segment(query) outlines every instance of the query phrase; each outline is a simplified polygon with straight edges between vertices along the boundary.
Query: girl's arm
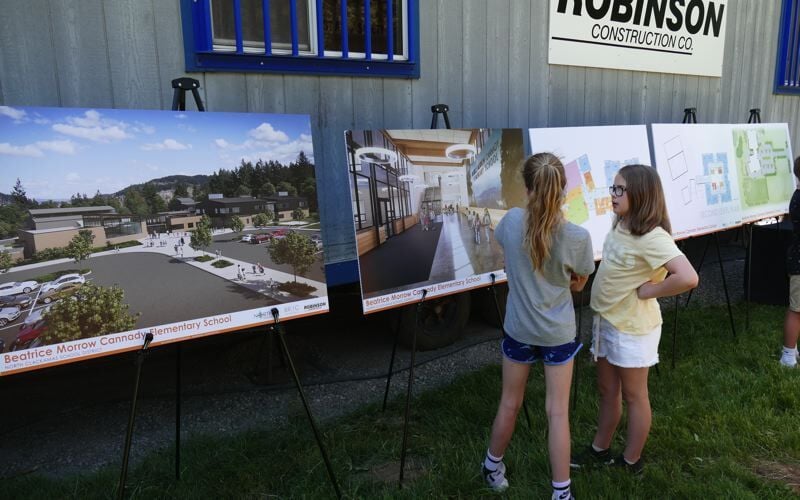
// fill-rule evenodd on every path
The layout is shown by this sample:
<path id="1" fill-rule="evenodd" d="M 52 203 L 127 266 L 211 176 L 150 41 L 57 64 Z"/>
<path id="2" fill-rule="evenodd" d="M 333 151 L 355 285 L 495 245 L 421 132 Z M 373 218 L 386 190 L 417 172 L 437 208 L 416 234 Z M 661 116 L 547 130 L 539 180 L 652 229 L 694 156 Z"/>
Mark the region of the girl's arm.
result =
<path id="1" fill-rule="evenodd" d="M 660 283 L 646 282 L 638 288 L 637 294 L 640 299 L 648 299 L 672 296 L 679 294 L 694 288 L 698 285 L 699 278 L 695 270 L 689 261 L 684 255 L 680 255 L 667 262 L 664 266 L 669 273 L 668 277 Z"/>
<path id="2" fill-rule="evenodd" d="M 570 290 L 574 292 L 578 292 L 582 291 L 585 286 L 587 282 L 589 277 L 588 275 L 584 276 L 579 275 L 571 272 L 570 281 Z"/>

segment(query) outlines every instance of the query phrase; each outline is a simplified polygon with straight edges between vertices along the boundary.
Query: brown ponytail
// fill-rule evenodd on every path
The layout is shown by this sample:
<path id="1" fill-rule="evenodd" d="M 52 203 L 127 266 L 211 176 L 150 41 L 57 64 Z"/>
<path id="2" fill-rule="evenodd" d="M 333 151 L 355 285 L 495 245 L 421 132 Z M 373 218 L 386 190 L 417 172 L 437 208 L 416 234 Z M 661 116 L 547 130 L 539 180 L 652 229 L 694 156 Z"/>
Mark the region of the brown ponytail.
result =
<path id="1" fill-rule="evenodd" d="M 564 190 L 566 183 L 566 178 L 564 168 L 560 160 L 554 155 L 550 153 L 537 153 L 527 159 L 523 167 L 523 179 L 528 192 L 526 232 L 523 243 L 530 255 L 534 270 L 541 269 L 545 260 L 550 256 L 550 249 L 553 234 L 558 228 L 563 220 L 562 206 L 564 201 Z"/>

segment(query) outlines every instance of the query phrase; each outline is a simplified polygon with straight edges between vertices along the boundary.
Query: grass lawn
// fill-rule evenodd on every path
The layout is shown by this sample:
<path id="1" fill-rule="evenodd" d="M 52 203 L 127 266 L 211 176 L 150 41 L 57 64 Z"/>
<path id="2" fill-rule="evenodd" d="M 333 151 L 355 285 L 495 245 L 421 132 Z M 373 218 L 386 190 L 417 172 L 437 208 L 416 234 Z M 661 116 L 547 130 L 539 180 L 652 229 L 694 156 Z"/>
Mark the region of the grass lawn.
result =
<path id="1" fill-rule="evenodd" d="M 788 498 L 800 496 L 800 370 L 787 370 L 778 365 L 783 308 L 753 305 L 750 331 L 744 332 L 744 308 L 735 308 L 739 338 L 732 338 L 725 307 L 681 310 L 676 369 L 671 369 L 672 314 L 665 314 L 659 373 L 651 370 L 650 387 L 654 413 L 652 433 L 645 449 L 646 468 L 642 477 L 633 477 L 622 471 L 604 469 L 573 473 L 573 490 L 578 498 Z M 479 473 L 500 391 L 499 364 L 460 378 L 449 386 L 417 396 L 413 403 L 404 489 L 397 486 L 403 419 L 403 399 L 395 400 L 385 414 L 376 405 L 322 426 L 325 442 L 345 498 L 464 498 L 497 497 L 484 487 Z M 267 429 L 232 437 L 197 436 L 185 442 L 182 453 L 183 480 L 174 482 L 173 449 L 155 453 L 130 470 L 128 492 L 138 498 L 333 498 L 326 471 L 300 404 L 293 406 L 289 429 Z M 550 492 L 543 403 L 544 385 L 541 367 L 534 367 L 528 387 L 528 405 L 533 423 L 529 429 L 521 412 L 517 430 L 506 456 L 511 487 L 503 498 L 549 498 Z M 106 498 L 112 496 L 119 474 L 118 464 L 100 473 L 55 481 L 31 475 L 0 481 L 0 498 Z M 579 360 L 577 403 L 572 413 L 573 444 L 585 447 L 593 435 L 597 408 L 594 368 L 584 351 Z M 612 446 L 617 453 L 623 446 L 619 438 Z"/>

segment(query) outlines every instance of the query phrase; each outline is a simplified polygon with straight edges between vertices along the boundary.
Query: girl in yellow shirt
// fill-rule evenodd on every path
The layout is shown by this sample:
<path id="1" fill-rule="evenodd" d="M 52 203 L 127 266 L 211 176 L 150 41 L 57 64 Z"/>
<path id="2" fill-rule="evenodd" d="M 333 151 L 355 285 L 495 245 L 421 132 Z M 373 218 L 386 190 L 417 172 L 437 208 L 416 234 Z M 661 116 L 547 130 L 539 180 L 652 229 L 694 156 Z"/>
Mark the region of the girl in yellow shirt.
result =
<path id="1" fill-rule="evenodd" d="M 661 182 L 654 168 L 643 165 L 630 165 L 621 168 L 609 189 L 615 216 L 613 226 L 604 243 L 603 256 L 592 287 L 591 306 L 595 314 L 592 351 L 597 361 L 597 380 L 600 399 L 597 431 L 590 447 L 571 460 L 571 467 L 578 468 L 594 463 L 622 466 L 634 473 L 641 472 L 643 465 L 641 454 L 650 430 L 652 416 L 648 392 L 648 370 L 657 363 L 662 320 L 657 298 L 676 295 L 698 286 L 698 276 L 691 264 L 677 247 L 670 234 L 671 229 Z M 627 405 L 628 415 L 626 445 L 622 455 L 613 458 L 610 452 L 611 441 L 621 418 L 623 399 Z"/>

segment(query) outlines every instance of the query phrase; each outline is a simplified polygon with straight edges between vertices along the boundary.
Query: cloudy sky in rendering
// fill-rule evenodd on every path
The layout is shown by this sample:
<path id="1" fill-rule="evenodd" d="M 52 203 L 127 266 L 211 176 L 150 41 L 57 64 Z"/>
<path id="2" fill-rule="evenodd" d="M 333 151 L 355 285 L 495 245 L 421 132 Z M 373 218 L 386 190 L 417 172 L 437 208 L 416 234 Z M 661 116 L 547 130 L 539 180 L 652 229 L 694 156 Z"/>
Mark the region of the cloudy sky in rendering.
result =
<path id="1" fill-rule="evenodd" d="M 0 192 L 9 193 L 19 177 L 29 198 L 40 200 L 68 200 L 73 194 L 80 193 L 92 197 L 98 190 L 103 194 L 110 194 L 131 185 L 170 175 L 211 174 L 220 169 L 234 169 L 243 161 L 272 160 L 287 164 L 295 160 L 301 150 L 313 161 L 310 121 L 308 115 L 287 115 L 244 113 L 221 113 L 142 110 L 18 107 L 0 106 Z"/>

